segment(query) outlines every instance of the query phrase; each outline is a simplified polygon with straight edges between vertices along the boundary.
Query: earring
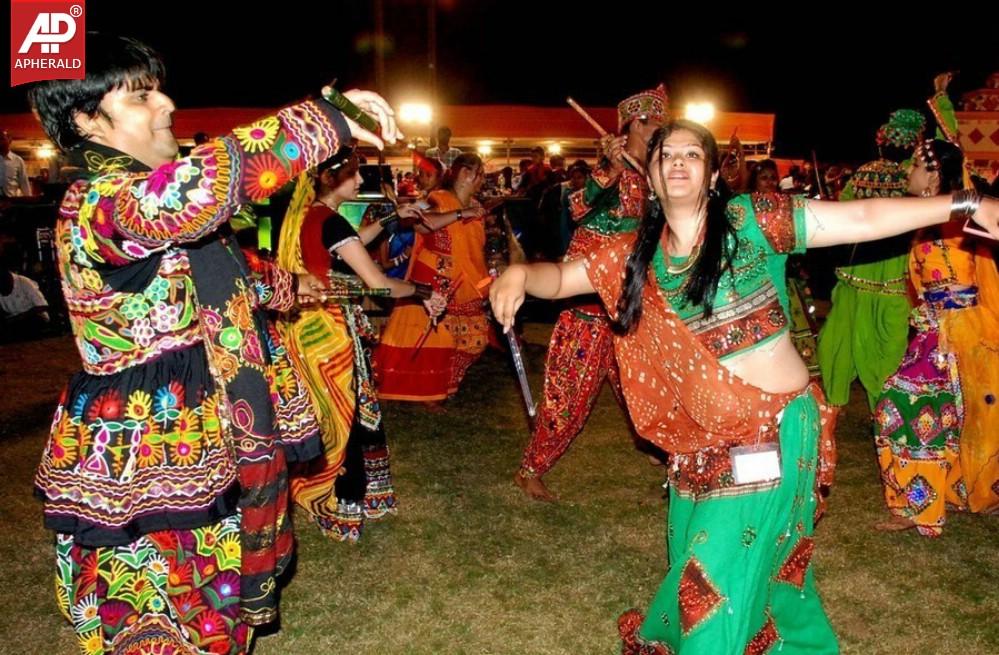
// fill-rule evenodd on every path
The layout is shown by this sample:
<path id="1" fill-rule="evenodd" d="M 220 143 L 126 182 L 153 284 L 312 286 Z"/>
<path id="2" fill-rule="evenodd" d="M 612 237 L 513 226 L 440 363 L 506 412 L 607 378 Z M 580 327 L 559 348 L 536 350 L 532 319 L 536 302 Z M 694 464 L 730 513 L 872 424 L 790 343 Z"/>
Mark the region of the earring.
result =
<path id="1" fill-rule="evenodd" d="M 932 194 L 929 188 L 927 187 L 922 191 L 920 195 L 923 197 L 930 197 Z"/>
<path id="2" fill-rule="evenodd" d="M 653 190 L 648 193 L 647 199 L 651 202 L 655 202 L 657 200 L 657 196 L 654 190 Z"/>

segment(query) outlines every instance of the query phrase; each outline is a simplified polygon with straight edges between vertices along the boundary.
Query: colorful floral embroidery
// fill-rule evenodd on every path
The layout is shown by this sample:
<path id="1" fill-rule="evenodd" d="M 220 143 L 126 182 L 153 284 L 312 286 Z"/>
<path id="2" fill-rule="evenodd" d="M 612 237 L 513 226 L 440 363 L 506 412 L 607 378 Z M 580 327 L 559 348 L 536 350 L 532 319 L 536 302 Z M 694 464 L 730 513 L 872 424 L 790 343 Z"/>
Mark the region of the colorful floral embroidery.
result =
<path id="1" fill-rule="evenodd" d="M 154 532 L 125 546 L 90 549 L 78 546 L 70 537 L 58 534 L 56 546 L 57 570 L 57 596 L 62 610 L 74 624 L 82 649 L 88 653 L 188 653 L 203 652 L 234 654 L 246 650 L 247 628 L 239 622 L 240 568 L 239 515 L 194 530 Z"/>
<path id="2" fill-rule="evenodd" d="M 214 394 L 207 396 L 211 401 L 191 407 L 183 406 L 184 387 L 176 380 L 151 392 L 133 390 L 126 400 L 117 389 L 107 389 L 91 399 L 81 396 L 72 411 L 60 406 L 54 421 L 52 434 L 36 478 L 36 483 L 47 494 L 47 513 L 58 514 L 71 511 L 91 522 L 109 527 L 123 526 L 138 516 L 165 508 L 196 509 L 210 505 L 212 500 L 236 481 L 235 465 L 226 449 L 221 448 L 218 397 Z M 186 487 L 183 467 L 202 466 L 198 488 Z M 99 484 L 102 492 L 98 495 L 87 489 Z"/>
<path id="3" fill-rule="evenodd" d="M 277 158 L 269 153 L 265 153 L 253 157 L 248 161 L 246 173 L 247 177 L 247 193 L 251 200 L 260 200 L 270 195 L 290 180 L 289 173 Z"/>
<path id="4" fill-rule="evenodd" d="M 257 153 L 271 149 L 278 135 L 280 128 L 280 124 L 277 117 L 269 117 L 245 127 L 237 128 L 232 131 L 243 148 L 250 153 Z"/>

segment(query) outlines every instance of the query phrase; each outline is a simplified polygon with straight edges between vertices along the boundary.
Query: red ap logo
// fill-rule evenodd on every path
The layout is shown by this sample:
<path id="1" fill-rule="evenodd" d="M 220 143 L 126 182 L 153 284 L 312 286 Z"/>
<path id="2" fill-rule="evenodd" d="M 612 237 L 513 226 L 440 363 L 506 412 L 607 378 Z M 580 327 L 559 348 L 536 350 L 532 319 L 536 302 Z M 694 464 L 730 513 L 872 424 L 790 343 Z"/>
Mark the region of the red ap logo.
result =
<path id="1" fill-rule="evenodd" d="M 11 86 L 44 80 L 61 79 L 83 79 L 85 75 L 85 0 L 11 0 Z"/>

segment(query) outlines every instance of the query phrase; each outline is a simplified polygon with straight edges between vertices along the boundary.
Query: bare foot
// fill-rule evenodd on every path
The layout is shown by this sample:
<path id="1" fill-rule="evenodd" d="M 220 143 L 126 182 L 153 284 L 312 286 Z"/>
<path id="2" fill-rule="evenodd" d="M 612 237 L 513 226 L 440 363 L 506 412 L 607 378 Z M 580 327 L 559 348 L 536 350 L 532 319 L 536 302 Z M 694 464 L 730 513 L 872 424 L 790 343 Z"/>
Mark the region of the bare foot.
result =
<path id="1" fill-rule="evenodd" d="M 897 532 L 915 528 L 916 524 L 912 520 L 905 517 L 897 516 L 892 516 L 891 518 L 885 521 L 877 523 L 874 526 L 876 530 L 887 532 Z"/>
<path id="2" fill-rule="evenodd" d="M 649 454 L 647 456 L 649 462 L 651 466 L 665 466 L 667 463 L 655 455 Z"/>
<path id="3" fill-rule="evenodd" d="M 427 412 L 435 414 L 442 414 L 447 413 L 447 409 L 444 405 L 442 401 L 433 401 L 429 402 L 424 402 L 423 405 Z"/>
<path id="4" fill-rule="evenodd" d="M 515 484 L 519 487 L 530 497 L 536 500 L 547 502 L 557 502 L 557 496 L 548 489 L 543 482 L 540 477 L 526 477 L 519 470 L 514 479 Z"/>

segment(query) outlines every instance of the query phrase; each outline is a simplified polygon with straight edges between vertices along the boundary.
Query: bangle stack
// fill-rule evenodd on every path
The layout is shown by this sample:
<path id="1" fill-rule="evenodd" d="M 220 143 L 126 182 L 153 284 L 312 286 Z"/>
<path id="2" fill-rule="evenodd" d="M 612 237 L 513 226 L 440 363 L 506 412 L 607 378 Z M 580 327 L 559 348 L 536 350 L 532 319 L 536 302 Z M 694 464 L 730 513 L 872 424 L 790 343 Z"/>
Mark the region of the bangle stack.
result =
<path id="1" fill-rule="evenodd" d="M 420 283 L 413 283 L 415 288 L 414 297 L 415 297 L 421 300 L 429 300 L 431 297 L 433 292 L 432 285 Z"/>
<path id="2" fill-rule="evenodd" d="M 977 211 L 981 203 L 982 197 L 977 191 L 971 190 L 960 190 L 952 193 L 952 199 L 950 216 L 950 220 L 957 220 L 972 219 Z"/>

